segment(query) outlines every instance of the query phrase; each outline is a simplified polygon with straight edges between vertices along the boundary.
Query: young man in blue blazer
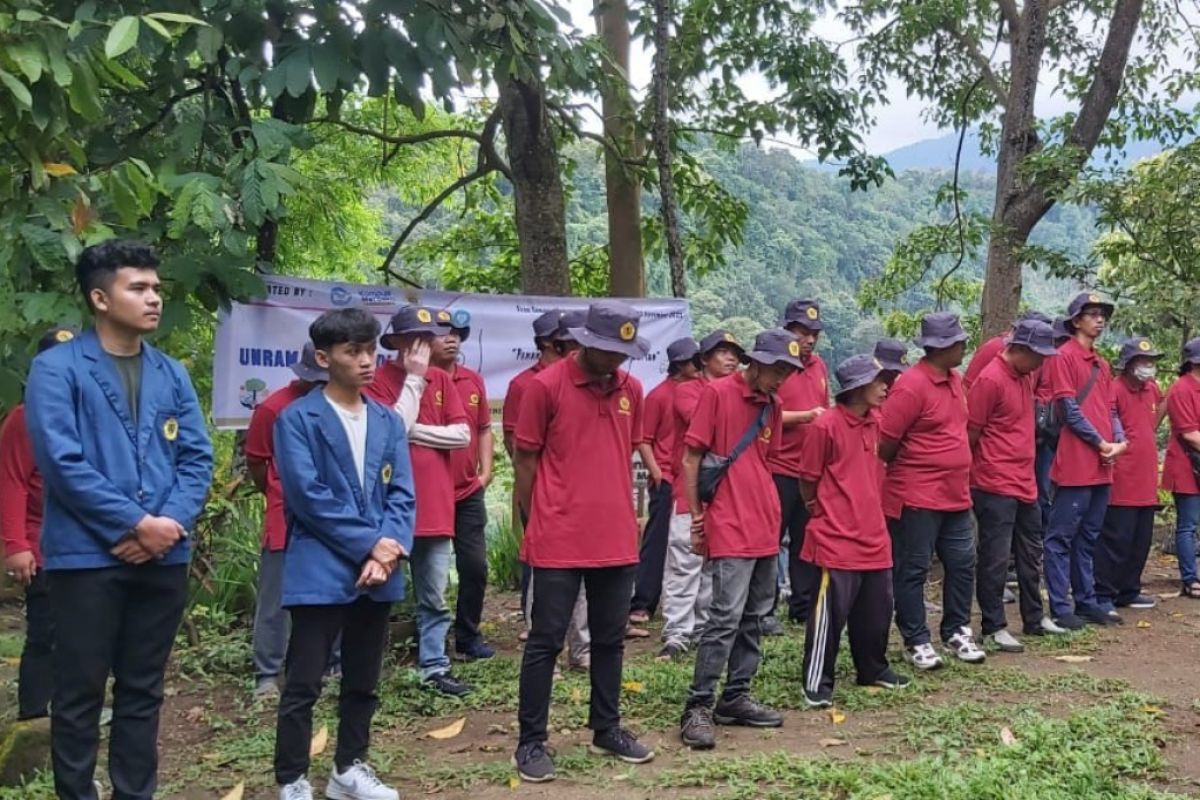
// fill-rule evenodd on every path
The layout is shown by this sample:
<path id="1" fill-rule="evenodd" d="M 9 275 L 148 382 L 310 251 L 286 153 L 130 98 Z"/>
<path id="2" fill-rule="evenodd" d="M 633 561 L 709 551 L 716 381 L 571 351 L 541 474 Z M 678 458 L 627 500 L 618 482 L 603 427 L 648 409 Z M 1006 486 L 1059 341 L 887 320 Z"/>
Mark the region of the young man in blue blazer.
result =
<path id="1" fill-rule="evenodd" d="M 156 793 L 157 737 L 165 668 L 186 601 L 189 535 L 203 506 L 212 475 L 211 446 L 195 391 L 184 367 L 142 340 L 157 329 L 162 311 L 157 256 L 151 247 L 131 241 L 111 241 L 85 248 L 76 265 L 77 282 L 93 314 L 95 326 L 73 340 L 43 352 L 32 364 L 25 397 L 27 420 L 36 462 L 44 480 L 45 508 L 42 543 L 54 622 L 52 749 L 56 794 L 66 800 L 94 800 L 100 788 L 94 782 L 100 718 L 109 673 L 115 677 L 109 767 L 114 796 L 127 800 L 148 800 Z"/>
<path id="2" fill-rule="evenodd" d="M 341 634 L 342 675 L 334 770 L 324 794 L 332 800 L 397 800 L 399 793 L 379 780 L 366 762 L 371 721 L 379 700 L 377 694 L 391 604 L 404 596 L 403 574 L 396 567 L 412 550 L 415 519 L 415 498 L 407 438 L 399 415 L 362 395 L 362 389 L 374 379 L 379 323 L 360 307 L 327 311 L 309 327 L 317 362 L 328 374 L 328 383 L 292 403 L 281 413 L 274 430 L 276 465 L 283 491 L 288 527 L 283 580 L 283 606 L 290 610 L 292 627 L 285 668 L 286 680 L 279 704 L 274 772 L 282 800 L 312 800 L 312 788 L 307 779 L 313 708 L 319 696 L 330 647 Z"/>

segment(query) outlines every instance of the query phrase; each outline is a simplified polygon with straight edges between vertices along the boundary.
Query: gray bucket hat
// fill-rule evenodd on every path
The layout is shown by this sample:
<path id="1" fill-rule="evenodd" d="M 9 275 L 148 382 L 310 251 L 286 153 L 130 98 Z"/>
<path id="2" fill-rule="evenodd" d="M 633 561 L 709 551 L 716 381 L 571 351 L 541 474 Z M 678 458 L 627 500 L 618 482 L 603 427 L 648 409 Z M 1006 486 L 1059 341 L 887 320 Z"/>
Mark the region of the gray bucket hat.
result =
<path id="1" fill-rule="evenodd" d="M 1181 362 L 1179 370 L 1180 375 L 1187 372 L 1191 365 L 1200 364 L 1200 337 L 1196 337 L 1188 341 L 1183 348 Z"/>
<path id="2" fill-rule="evenodd" d="M 724 329 L 717 329 L 701 339 L 699 343 L 699 354 L 703 356 L 708 354 L 718 347 L 724 345 L 732 347 L 740 358 L 744 356 L 745 350 L 743 346 L 738 342 L 732 333 Z"/>
<path id="3" fill-rule="evenodd" d="M 797 299 L 788 303 L 784 312 L 782 325 L 797 324 L 811 331 L 818 331 L 823 330 L 823 324 L 821 320 L 819 302 L 813 299 Z"/>
<path id="4" fill-rule="evenodd" d="M 543 313 L 534 319 L 532 326 L 535 339 L 551 337 L 557 332 L 560 320 L 563 315 L 561 310 L 554 309 Z"/>
<path id="5" fill-rule="evenodd" d="M 951 312 L 935 312 L 923 316 L 921 323 L 921 335 L 915 339 L 916 345 L 923 348 L 934 349 L 944 349 L 969 339 L 962 327 L 959 316 Z"/>
<path id="6" fill-rule="evenodd" d="M 1052 328 L 1055 341 L 1063 340 L 1071 338 L 1071 334 L 1066 325 L 1067 321 L 1065 317 L 1060 316 L 1053 319 Z"/>
<path id="7" fill-rule="evenodd" d="M 692 337 L 684 337 L 673 342 L 669 345 L 666 351 L 667 360 L 670 363 L 689 361 L 695 357 L 699 351 L 699 346 Z"/>
<path id="8" fill-rule="evenodd" d="M 557 324 L 557 328 L 553 338 L 557 341 L 578 341 L 572 333 L 572 329 L 579 328 L 584 326 L 588 316 L 588 310 L 576 310 L 562 312 Z"/>
<path id="9" fill-rule="evenodd" d="M 889 371 L 902 372 L 909 368 L 908 353 L 909 347 L 901 340 L 890 338 L 884 338 L 877 341 L 873 350 L 873 356 L 882 363 L 884 369 Z"/>
<path id="10" fill-rule="evenodd" d="M 328 372 L 319 366 L 315 357 L 315 345 L 311 342 L 306 342 L 302 350 L 300 359 L 291 365 L 291 369 L 298 379 L 312 383 L 321 383 L 328 382 Z"/>
<path id="11" fill-rule="evenodd" d="M 1051 325 L 1035 319 L 1024 319 L 1017 322 L 1010 333 L 1005 339 L 1005 344 L 1023 346 L 1042 356 L 1057 356 L 1057 350 L 1054 345 L 1054 333 Z"/>
<path id="12" fill-rule="evenodd" d="M 1104 300 L 1100 295 L 1094 292 L 1083 292 L 1076 295 L 1069 304 L 1066 317 L 1068 322 L 1080 316 L 1086 308 L 1093 306 L 1101 308 L 1106 318 L 1111 318 L 1115 308 L 1113 304 Z"/>
<path id="13" fill-rule="evenodd" d="M 835 373 L 839 386 L 838 397 L 872 383 L 882 373 L 889 370 L 881 360 L 872 354 L 857 354 L 846 359 L 837 366 Z"/>
<path id="14" fill-rule="evenodd" d="M 583 347 L 621 354 L 631 358 L 643 358 L 649 353 L 650 345 L 645 338 L 638 336 L 639 313 L 631 306 L 618 300 L 602 300 L 591 304 L 586 313 L 586 321 L 579 327 L 568 328 L 569 335 Z"/>
<path id="15" fill-rule="evenodd" d="M 386 350 L 399 350 L 399 344 L 395 337 L 406 334 L 427 334 L 438 336 L 445 334 L 450 330 L 450 316 L 448 312 L 440 312 L 427 307 L 411 305 L 402 305 L 395 311 L 385 332 L 379 341 Z M 439 313 L 445 314 L 445 320 L 438 320 Z"/>
<path id="16" fill-rule="evenodd" d="M 1164 354 L 1156 349 L 1147 337 L 1134 336 L 1124 342 L 1118 356 L 1116 368 L 1122 371 L 1133 358 L 1146 357 L 1153 359 L 1161 358 Z"/>
<path id="17" fill-rule="evenodd" d="M 1043 322 L 1047 324 L 1052 324 L 1053 320 L 1050 316 L 1036 309 L 1028 309 L 1019 316 L 1017 321 L 1028 320 L 1035 320 Z"/>
<path id="18" fill-rule="evenodd" d="M 804 366 L 801 357 L 801 350 L 799 340 L 790 332 L 781 328 L 765 330 L 756 337 L 753 349 L 745 355 L 750 360 L 765 365 L 770 365 L 780 362 L 789 364 L 802 370 Z"/>

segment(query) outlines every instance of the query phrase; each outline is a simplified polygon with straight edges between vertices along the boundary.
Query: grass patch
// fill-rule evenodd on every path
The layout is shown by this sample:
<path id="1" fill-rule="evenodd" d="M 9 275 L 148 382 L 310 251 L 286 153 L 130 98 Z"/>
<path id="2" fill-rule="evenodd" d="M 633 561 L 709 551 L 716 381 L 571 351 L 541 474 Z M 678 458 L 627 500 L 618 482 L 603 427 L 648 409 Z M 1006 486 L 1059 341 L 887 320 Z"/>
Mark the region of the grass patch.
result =
<path id="1" fill-rule="evenodd" d="M 22 652 L 24 643 L 24 632 L 19 633 L 0 633 L 0 658 L 7 659 L 15 659 L 19 658 Z"/>

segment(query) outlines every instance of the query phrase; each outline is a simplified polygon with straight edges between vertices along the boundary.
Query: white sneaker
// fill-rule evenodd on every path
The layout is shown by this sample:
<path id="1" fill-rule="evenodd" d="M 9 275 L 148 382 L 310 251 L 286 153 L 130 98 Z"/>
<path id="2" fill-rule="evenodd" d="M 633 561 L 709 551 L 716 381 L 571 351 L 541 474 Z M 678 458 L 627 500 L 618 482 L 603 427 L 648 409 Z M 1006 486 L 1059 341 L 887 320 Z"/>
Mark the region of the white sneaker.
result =
<path id="1" fill-rule="evenodd" d="M 1055 635 L 1063 635 L 1070 632 L 1056 623 L 1049 617 L 1042 617 L 1040 624 L 1040 629 L 1044 634 Z"/>
<path id="2" fill-rule="evenodd" d="M 976 663 L 983 662 L 986 658 L 986 653 L 975 642 L 971 629 L 967 626 L 963 626 L 945 642 L 946 649 L 958 659 L 967 663 Z"/>
<path id="3" fill-rule="evenodd" d="M 1002 629 L 988 636 L 987 639 L 991 640 L 999 651 L 1009 653 L 1023 653 L 1025 649 L 1024 645 L 1017 639 L 1006 629 Z"/>
<path id="4" fill-rule="evenodd" d="M 935 670 L 943 666 L 943 661 L 931 644 L 925 643 L 905 648 L 905 659 L 911 663 L 916 669 L 923 671 Z"/>
<path id="5" fill-rule="evenodd" d="M 291 783 L 280 787 L 279 800 L 313 800 L 313 794 L 312 787 L 304 776 Z"/>
<path id="6" fill-rule="evenodd" d="M 371 767 L 360 761 L 356 761 L 353 765 L 340 775 L 335 768 L 325 791 L 327 800 L 399 800 L 399 793 L 394 789 L 384 784 L 376 775 Z"/>

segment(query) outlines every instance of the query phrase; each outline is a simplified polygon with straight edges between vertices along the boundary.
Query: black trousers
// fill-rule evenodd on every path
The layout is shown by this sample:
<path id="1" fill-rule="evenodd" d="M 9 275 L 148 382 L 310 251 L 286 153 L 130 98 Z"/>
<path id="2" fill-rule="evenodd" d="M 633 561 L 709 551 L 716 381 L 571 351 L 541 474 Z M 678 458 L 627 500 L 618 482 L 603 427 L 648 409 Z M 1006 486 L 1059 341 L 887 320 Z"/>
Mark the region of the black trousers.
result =
<path id="1" fill-rule="evenodd" d="M 481 487 L 477 492 L 456 502 L 454 546 L 456 567 L 459 581 L 454 629 L 456 645 L 460 649 L 469 647 L 481 638 L 479 628 L 482 618 L 488 571 L 486 532 L 487 518 L 485 497 L 487 491 Z"/>
<path id="2" fill-rule="evenodd" d="M 670 520 L 673 512 L 673 495 L 671 484 L 665 481 L 650 489 L 648 515 L 641 543 L 633 598 L 631 602 L 631 611 L 644 611 L 651 615 L 656 611 L 661 594 Z"/>
<path id="3" fill-rule="evenodd" d="M 791 588 L 788 611 L 789 618 L 803 622 L 808 616 L 815 585 L 819 577 L 819 570 L 815 566 L 799 559 L 804 540 L 804 533 L 809 517 L 808 511 L 801 499 L 798 478 L 776 473 L 773 477 L 780 500 L 782 516 L 780 542 L 788 537 L 788 556 L 787 561 L 788 577 Z M 775 615 L 778 602 L 778 596 L 771 613 Z"/>
<path id="4" fill-rule="evenodd" d="M 1107 510 L 1101 535 L 1095 547 L 1094 564 L 1097 599 L 1102 603 L 1119 606 L 1128 605 L 1142 592 L 1141 579 L 1152 541 L 1155 507 L 1110 506 Z"/>
<path id="5" fill-rule="evenodd" d="M 340 633 L 342 677 L 339 698 L 339 719 L 334 763 L 340 773 L 358 760 L 367 761 L 371 721 L 378 705 L 377 690 L 387 638 L 390 604 L 361 597 L 352 603 L 344 605 L 298 606 L 290 608 L 292 626 L 285 666 L 286 682 L 279 701 L 274 767 L 276 782 L 281 785 L 290 783 L 307 774 L 309 766 L 313 708 L 320 695 L 329 653 Z"/>
<path id="6" fill-rule="evenodd" d="M 1015 559 L 1019 596 L 1020 615 L 1025 628 L 1037 628 L 1043 615 L 1040 587 L 1043 555 L 1043 536 L 1041 508 L 1037 502 L 1027 502 L 981 490 L 972 489 L 973 508 L 978 530 L 976 573 L 976 594 L 981 613 L 983 635 L 989 635 L 1007 627 L 1003 598 L 1010 557 Z"/>
<path id="7" fill-rule="evenodd" d="M 944 568 L 943 595 L 943 616 L 939 631 L 944 642 L 962 627 L 969 625 L 973 594 L 976 556 L 970 510 L 942 511 L 905 507 L 899 519 L 889 521 L 893 545 L 893 575 L 896 624 L 907 647 L 930 643 L 931 637 L 926 618 L 923 592 L 935 551 Z"/>
<path id="8" fill-rule="evenodd" d="M 811 694 L 829 697 L 833 691 L 837 657 L 843 630 L 847 631 L 858 684 L 869 685 L 882 676 L 889 666 L 886 654 L 893 607 L 892 569 L 857 571 L 822 569 L 807 621 L 803 666 L 806 690 Z"/>
<path id="9" fill-rule="evenodd" d="M 625 636 L 635 565 L 617 567 L 558 569 L 533 567 L 533 593 L 532 624 L 523 655 L 519 683 L 519 706 L 520 744 L 546 740 L 555 661 L 561 651 L 582 580 L 588 603 L 588 623 L 591 635 L 590 704 L 588 727 L 596 731 L 608 730 L 620 723 L 619 703 Z"/>
<path id="10" fill-rule="evenodd" d="M 52 660 L 54 627 L 47 573 L 40 568 L 25 591 L 26 634 L 20 661 L 18 680 L 18 719 L 33 719 L 47 716 L 53 691 L 53 667 Z"/>
<path id="11" fill-rule="evenodd" d="M 99 741 L 99 723 L 109 673 L 115 678 L 108 764 L 114 800 L 148 800 L 155 795 L 157 780 L 157 742 L 166 666 L 187 598 L 187 565 L 163 566 L 148 564 L 81 570 L 58 570 L 47 573 L 54 629 L 53 675 L 54 691 L 51 707 L 52 756 L 57 796 L 64 800 L 94 800 L 93 782 Z"/>

